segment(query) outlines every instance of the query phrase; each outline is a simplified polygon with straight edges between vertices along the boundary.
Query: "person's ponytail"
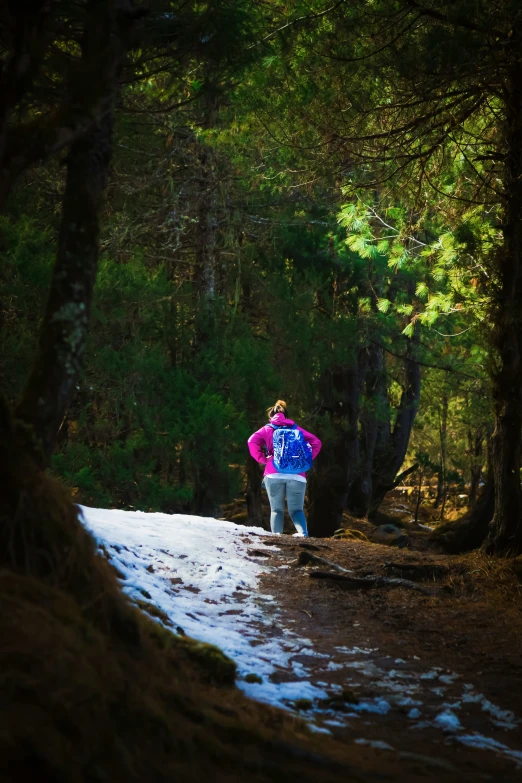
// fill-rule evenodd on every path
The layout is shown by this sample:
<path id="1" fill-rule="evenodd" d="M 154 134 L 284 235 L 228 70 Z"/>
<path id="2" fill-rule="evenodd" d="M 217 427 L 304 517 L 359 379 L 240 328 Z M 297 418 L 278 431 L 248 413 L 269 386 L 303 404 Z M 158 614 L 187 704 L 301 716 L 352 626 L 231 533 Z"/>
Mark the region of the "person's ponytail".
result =
<path id="1" fill-rule="evenodd" d="M 267 409 L 268 418 L 270 419 L 274 417 L 278 413 L 283 413 L 287 417 L 287 406 L 285 401 L 281 400 L 277 400 L 275 404 Z"/>

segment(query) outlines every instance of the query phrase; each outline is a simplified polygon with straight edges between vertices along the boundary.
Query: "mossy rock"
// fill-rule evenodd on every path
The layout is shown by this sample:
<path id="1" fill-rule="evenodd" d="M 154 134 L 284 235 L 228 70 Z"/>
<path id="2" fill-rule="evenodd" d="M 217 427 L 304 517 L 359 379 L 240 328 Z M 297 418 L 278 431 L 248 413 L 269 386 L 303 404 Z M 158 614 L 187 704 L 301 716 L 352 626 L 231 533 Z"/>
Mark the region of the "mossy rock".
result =
<path id="1" fill-rule="evenodd" d="M 347 711 L 347 705 L 355 705 L 359 704 L 359 699 L 352 691 L 344 690 L 342 692 L 328 697 L 325 701 L 325 705 L 331 709 L 342 711 Z"/>
<path id="2" fill-rule="evenodd" d="M 294 701 L 294 707 L 299 710 L 303 711 L 307 711 L 313 707 L 313 703 L 310 699 L 306 698 L 301 698 Z"/>
<path id="3" fill-rule="evenodd" d="M 249 673 L 244 678 L 246 682 L 251 683 L 255 683 L 262 684 L 263 680 L 258 674 L 254 673 Z"/>
<path id="4" fill-rule="evenodd" d="M 234 684 L 237 672 L 237 668 L 235 662 L 229 658 L 216 646 L 198 641 L 186 636 L 175 637 L 178 649 L 182 649 L 186 653 L 188 658 L 195 663 L 202 672 L 206 675 L 206 679 L 210 682 L 217 685 L 230 685 Z"/>
<path id="5" fill-rule="evenodd" d="M 154 604 L 150 604 L 145 601 L 139 599 L 134 602 L 139 608 L 141 610 L 145 612 L 152 617 L 160 620 L 165 625 L 169 627 L 174 626 L 167 614 L 162 610 Z"/>
<path id="6" fill-rule="evenodd" d="M 344 703 L 352 704 L 356 705 L 359 704 L 359 698 L 351 691 L 347 690 L 343 690 L 341 696 Z"/>

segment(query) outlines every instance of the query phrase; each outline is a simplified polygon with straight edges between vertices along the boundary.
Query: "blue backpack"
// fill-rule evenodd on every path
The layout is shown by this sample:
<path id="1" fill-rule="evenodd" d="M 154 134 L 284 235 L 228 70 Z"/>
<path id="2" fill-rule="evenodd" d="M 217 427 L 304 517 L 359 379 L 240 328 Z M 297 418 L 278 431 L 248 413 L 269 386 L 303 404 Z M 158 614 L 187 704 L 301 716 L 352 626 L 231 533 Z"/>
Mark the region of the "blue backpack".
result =
<path id="1" fill-rule="evenodd" d="M 306 441 L 302 433 L 295 425 L 291 426 L 279 426 L 270 424 L 274 430 L 273 439 L 273 463 L 278 473 L 297 474 L 305 472 L 311 468 L 313 459 L 311 446 Z"/>

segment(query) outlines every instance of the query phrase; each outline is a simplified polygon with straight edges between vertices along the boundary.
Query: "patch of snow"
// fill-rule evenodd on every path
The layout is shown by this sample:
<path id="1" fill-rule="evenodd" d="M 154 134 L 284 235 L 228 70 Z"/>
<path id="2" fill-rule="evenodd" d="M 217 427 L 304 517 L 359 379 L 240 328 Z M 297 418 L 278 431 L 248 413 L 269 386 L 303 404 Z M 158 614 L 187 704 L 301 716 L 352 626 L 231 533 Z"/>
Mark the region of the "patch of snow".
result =
<path id="1" fill-rule="evenodd" d="M 354 655 L 358 654 L 369 655 L 374 652 L 376 652 L 379 648 L 361 648 L 356 646 L 352 648 L 350 648 L 343 646 L 338 646 L 334 648 L 343 654 L 348 655 Z"/>
<path id="2" fill-rule="evenodd" d="M 512 711 L 499 708 L 490 701 L 482 694 L 474 692 L 472 689 L 467 689 L 467 692 L 462 695 L 462 702 L 470 704 L 480 704 L 482 710 L 490 715 L 493 724 L 498 727 L 507 730 L 514 730 L 521 722 Z"/>
<path id="3" fill-rule="evenodd" d="M 460 677 L 461 676 L 453 672 L 451 672 L 451 673 L 439 676 L 439 681 L 443 683 L 448 685 L 453 683 L 454 681 Z"/>
<path id="4" fill-rule="evenodd" d="M 386 742 L 378 740 L 369 740 L 361 738 L 355 740 L 356 744 L 369 746 L 376 749 L 387 750 L 394 750 L 394 748 Z"/>
<path id="5" fill-rule="evenodd" d="M 259 684 L 238 679 L 238 686 L 248 695 L 260 701 L 288 708 L 288 702 L 299 698 L 326 699 L 327 693 L 304 679 L 309 673 L 305 668 L 294 666 L 296 681 L 275 684 L 269 679 L 279 668 L 292 669 L 290 659 L 295 653 L 284 648 L 287 637 L 273 639 L 265 631 L 277 619 L 277 606 L 274 596 L 256 593 L 260 577 L 271 569 L 248 558 L 248 534 L 257 536 L 256 547 L 268 551 L 278 551 L 277 547 L 263 543 L 262 537 L 270 533 L 260 528 L 238 526 L 231 522 L 193 516 L 97 509 L 82 507 L 84 524 L 108 553 L 110 561 L 123 576 L 122 589 L 132 599 L 147 600 L 167 614 L 174 628 L 179 627 L 189 636 L 218 646 L 236 662 L 240 679 L 253 671 L 264 680 Z M 295 637 L 299 649 L 312 646 L 311 640 Z"/>
<path id="6" fill-rule="evenodd" d="M 378 688 L 384 689 L 391 692 L 413 694 L 419 692 L 419 687 L 416 685 L 406 685 L 402 682 L 396 682 L 391 679 L 382 679 L 371 684 Z"/>
<path id="7" fill-rule="evenodd" d="M 438 675 L 438 673 L 436 672 L 430 671 L 424 673 L 420 675 L 420 679 L 423 680 L 433 680 L 437 679 Z"/>
<path id="8" fill-rule="evenodd" d="M 311 656 L 321 658 L 326 658 L 330 657 L 327 654 L 321 653 L 309 648 L 305 648 L 301 650 L 300 650 L 298 654 L 303 655 Z"/>
<path id="9" fill-rule="evenodd" d="M 420 718 L 421 713 L 419 709 L 415 707 L 410 710 L 408 714 L 408 718 L 417 720 L 416 719 Z"/>
<path id="10" fill-rule="evenodd" d="M 373 663 L 366 661 L 351 661 L 344 664 L 345 668 L 352 668 L 357 670 L 365 676 L 370 677 L 381 677 L 386 674 Z"/>
<path id="11" fill-rule="evenodd" d="M 518 767 L 522 767 L 522 752 L 514 750 L 503 744 L 491 738 L 489 738 L 477 733 L 472 733 L 465 735 L 458 735 L 455 739 L 464 744 L 470 747 L 494 751 L 514 761 Z"/>
<path id="12" fill-rule="evenodd" d="M 375 698 L 377 699 L 362 700 L 358 705 L 351 705 L 354 712 L 363 712 L 374 713 L 384 715 L 388 713 L 391 708 L 390 703 L 386 700 L 382 698 Z"/>
<path id="13" fill-rule="evenodd" d="M 434 720 L 434 724 L 445 731 L 452 732 L 459 731 L 462 727 L 458 717 L 449 709 L 447 709 L 436 716 Z"/>
<path id="14" fill-rule="evenodd" d="M 387 676 L 391 679 L 411 679 L 413 675 L 412 673 L 402 671 L 398 671 L 394 669 L 393 669 L 388 672 Z"/>
<path id="15" fill-rule="evenodd" d="M 317 726 L 316 724 L 312 723 L 308 723 L 308 726 L 309 730 L 315 733 L 320 733 L 328 735 L 331 735 L 331 731 L 328 729 L 324 727 Z"/>
<path id="16" fill-rule="evenodd" d="M 298 699 L 306 698 L 312 701 L 325 698 L 327 695 L 325 691 L 316 687 L 311 683 L 306 680 L 302 680 L 278 683 L 274 683 L 269 680 L 264 681 L 261 683 L 255 683 L 239 682 L 237 683 L 246 695 L 252 698 L 265 703 L 279 706 L 287 709 L 292 707 L 291 703 Z"/>

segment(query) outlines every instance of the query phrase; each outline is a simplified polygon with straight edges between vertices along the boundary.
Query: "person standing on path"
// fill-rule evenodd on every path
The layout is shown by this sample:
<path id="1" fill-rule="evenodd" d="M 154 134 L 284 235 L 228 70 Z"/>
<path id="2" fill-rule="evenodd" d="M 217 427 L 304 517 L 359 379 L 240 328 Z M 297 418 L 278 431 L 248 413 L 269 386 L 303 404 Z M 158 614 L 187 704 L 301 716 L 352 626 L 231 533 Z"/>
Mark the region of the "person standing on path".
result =
<path id="1" fill-rule="evenodd" d="M 307 524 L 303 509 L 306 489 L 306 471 L 321 449 L 321 441 L 314 435 L 297 426 L 287 415 L 287 407 L 285 401 L 279 400 L 267 411 L 270 422 L 252 434 L 248 440 L 248 446 L 251 456 L 259 463 L 265 466 L 263 483 L 267 492 L 271 509 L 270 525 L 273 534 L 283 534 L 285 495 L 289 513 L 298 535 L 308 537 Z"/>

